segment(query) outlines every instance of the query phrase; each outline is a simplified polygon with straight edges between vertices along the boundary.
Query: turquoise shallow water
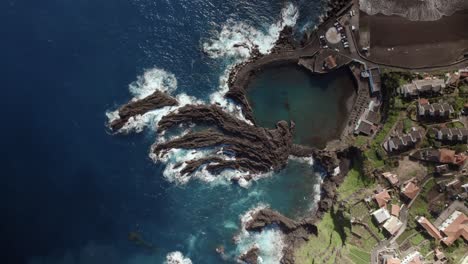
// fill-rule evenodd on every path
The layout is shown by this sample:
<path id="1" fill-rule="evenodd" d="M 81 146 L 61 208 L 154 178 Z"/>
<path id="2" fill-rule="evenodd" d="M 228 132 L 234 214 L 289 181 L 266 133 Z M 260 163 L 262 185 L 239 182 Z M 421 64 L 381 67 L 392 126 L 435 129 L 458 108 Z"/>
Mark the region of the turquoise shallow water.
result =
<path id="1" fill-rule="evenodd" d="M 260 126 L 273 127 L 279 120 L 293 120 L 296 124 L 295 143 L 324 147 L 327 141 L 338 137 L 342 129 L 348 113 L 346 102 L 354 94 L 354 84 L 352 78 L 347 69 L 342 69 L 326 75 L 313 75 L 299 66 L 292 64 L 275 67 L 269 67 L 260 72 L 254 80 L 249 84 L 248 97 L 254 112 L 254 117 Z"/>

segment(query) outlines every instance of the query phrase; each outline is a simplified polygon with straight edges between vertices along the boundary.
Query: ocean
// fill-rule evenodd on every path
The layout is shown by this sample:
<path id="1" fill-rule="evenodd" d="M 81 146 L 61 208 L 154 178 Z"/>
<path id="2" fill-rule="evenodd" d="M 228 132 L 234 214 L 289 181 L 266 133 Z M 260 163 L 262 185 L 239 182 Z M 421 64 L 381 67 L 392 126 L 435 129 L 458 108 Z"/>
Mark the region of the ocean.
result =
<path id="1" fill-rule="evenodd" d="M 233 184 L 229 180 L 207 179 L 203 175 L 182 180 L 170 169 L 170 162 L 154 162 L 149 156 L 150 145 L 156 140 L 155 125 L 160 111 L 135 123 L 128 135 L 111 135 L 106 127 L 107 115 L 132 98 L 142 96 L 154 89 L 164 89 L 185 102 L 221 102 L 236 115 L 239 109 L 221 97 L 226 88 L 225 81 L 229 67 L 249 57 L 245 49 L 233 49 L 233 44 L 241 42 L 259 46 L 262 52 L 267 53 L 284 24 L 294 25 L 299 35 L 317 23 L 326 3 L 320 0 L 287 2 L 283 1 L 159 0 L 69 0 L 55 1 L 7 0 L 0 3 L 2 102 L 1 156 L 2 164 L 1 207 L 2 263 L 54 264 L 131 263 L 164 263 L 169 259 L 178 259 L 188 263 L 233 263 L 236 256 L 256 243 L 264 249 L 261 256 L 265 263 L 278 263 L 282 245 L 280 232 L 273 227 L 259 234 L 243 233 L 241 219 L 247 219 L 249 210 L 266 205 L 294 218 L 311 212 L 317 199 L 319 185 L 322 175 L 313 165 L 313 160 L 291 159 L 287 167 L 280 172 L 263 175 L 246 188 Z M 225 248 L 224 259 L 215 250 L 219 245 Z M 137 234 L 141 242 L 129 240 L 129 234 Z"/>

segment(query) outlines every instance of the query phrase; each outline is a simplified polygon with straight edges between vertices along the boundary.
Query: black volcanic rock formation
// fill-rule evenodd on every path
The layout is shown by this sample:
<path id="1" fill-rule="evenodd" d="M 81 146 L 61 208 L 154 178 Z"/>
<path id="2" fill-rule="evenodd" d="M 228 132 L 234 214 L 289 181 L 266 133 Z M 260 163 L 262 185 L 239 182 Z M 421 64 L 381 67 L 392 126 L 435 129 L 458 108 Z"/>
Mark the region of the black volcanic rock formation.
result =
<path id="1" fill-rule="evenodd" d="M 156 91 L 149 96 L 139 100 L 131 101 L 118 109 L 119 118 L 111 122 L 109 125 L 112 131 L 117 131 L 123 127 L 127 122 L 130 118 L 138 115 L 142 115 L 149 111 L 161 108 L 168 106 L 174 106 L 178 104 L 177 100 L 170 96 L 160 91 Z"/>
<path id="2" fill-rule="evenodd" d="M 252 248 L 240 256 L 239 259 L 244 262 L 250 264 L 256 264 L 258 263 L 258 259 L 259 253 L 260 251 L 258 247 L 252 247 Z"/>
<path id="3" fill-rule="evenodd" d="M 318 233 L 317 227 L 314 225 L 313 218 L 308 218 L 297 221 L 291 219 L 283 215 L 276 211 L 266 208 L 268 209 L 261 209 L 252 216 L 253 219 L 246 224 L 246 230 L 255 232 L 263 230 L 266 226 L 277 225 L 285 235 L 286 246 L 283 250 L 283 257 L 280 263 L 294 263 L 294 249 L 305 241 L 308 241 L 311 235 L 317 235 Z"/>
<path id="4" fill-rule="evenodd" d="M 226 160 L 217 156 L 211 156 L 197 160 L 188 161 L 182 173 L 187 174 L 193 172 L 202 165 L 207 164 L 206 170 L 216 174 L 225 169 L 234 169 L 246 172 L 257 173 L 264 173 L 273 170 L 279 170 L 285 166 L 292 149 L 292 143 L 294 123 L 289 124 L 285 121 L 278 122 L 275 129 L 269 129 L 253 126 L 225 112 L 219 107 L 215 105 L 188 105 L 178 109 L 178 111 L 169 114 L 163 117 L 158 125 L 160 132 L 164 131 L 183 123 L 193 123 L 203 125 L 209 125 L 214 128 L 196 132 L 192 132 L 180 137 L 154 146 L 153 151 L 156 155 L 162 154 L 169 149 L 176 148 L 190 149 L 212 147 L 223 147 L 223 152 L 232 153 L 235 159 Z"/>

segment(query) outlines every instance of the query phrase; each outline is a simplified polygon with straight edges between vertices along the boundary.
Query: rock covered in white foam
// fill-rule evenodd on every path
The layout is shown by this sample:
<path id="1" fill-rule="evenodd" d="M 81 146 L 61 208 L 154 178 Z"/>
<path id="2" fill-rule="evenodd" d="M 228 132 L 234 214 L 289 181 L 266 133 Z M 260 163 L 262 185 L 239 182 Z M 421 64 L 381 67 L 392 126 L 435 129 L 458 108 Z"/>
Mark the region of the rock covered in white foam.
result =
<path id="1" fill-rule="evenodd" d="M 169 253 L 166 257 L 166 260 L 164 264 L 192 264 L 192 261 L 188 258 L 184 257 L 184 256 L 181 252 L 177 251 Z"/>
<path id="2" fill-rule="evenodd" d="M 129 90 L 136 99 L 141 99 L 146 97 L 152 94 L 157 90 L 171 94 L 177 89 L 177 80 L 174 74 L 168 72 L 162 69 L 157 68 L 153 68 L 145 71 L 142 75 L 138 76 L 136 81 L 132 82 L 129 86 Z"/>

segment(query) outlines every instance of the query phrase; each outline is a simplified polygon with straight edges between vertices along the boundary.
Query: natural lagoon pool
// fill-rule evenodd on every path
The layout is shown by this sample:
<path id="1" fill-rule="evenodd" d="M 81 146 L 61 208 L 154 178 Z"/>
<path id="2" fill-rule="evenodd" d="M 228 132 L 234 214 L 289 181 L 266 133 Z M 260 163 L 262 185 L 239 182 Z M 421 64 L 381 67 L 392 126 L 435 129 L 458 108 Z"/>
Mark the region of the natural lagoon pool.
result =
<path id="1" fill-rule="evenodd" d="M 296 122 L 295 143 L 323 148 L 329 140 L 339 138 L 347 120 L 355 95 L 355 85 L 352 74 L 346 67 L 327 74 L 314 74 L 296 64 L 273 65 L 261 70 L 248 85 L 247 97 L 252 108 L 256 123 L 260 126 L 273 128 L 278 121 L 284 120 Z"/>

